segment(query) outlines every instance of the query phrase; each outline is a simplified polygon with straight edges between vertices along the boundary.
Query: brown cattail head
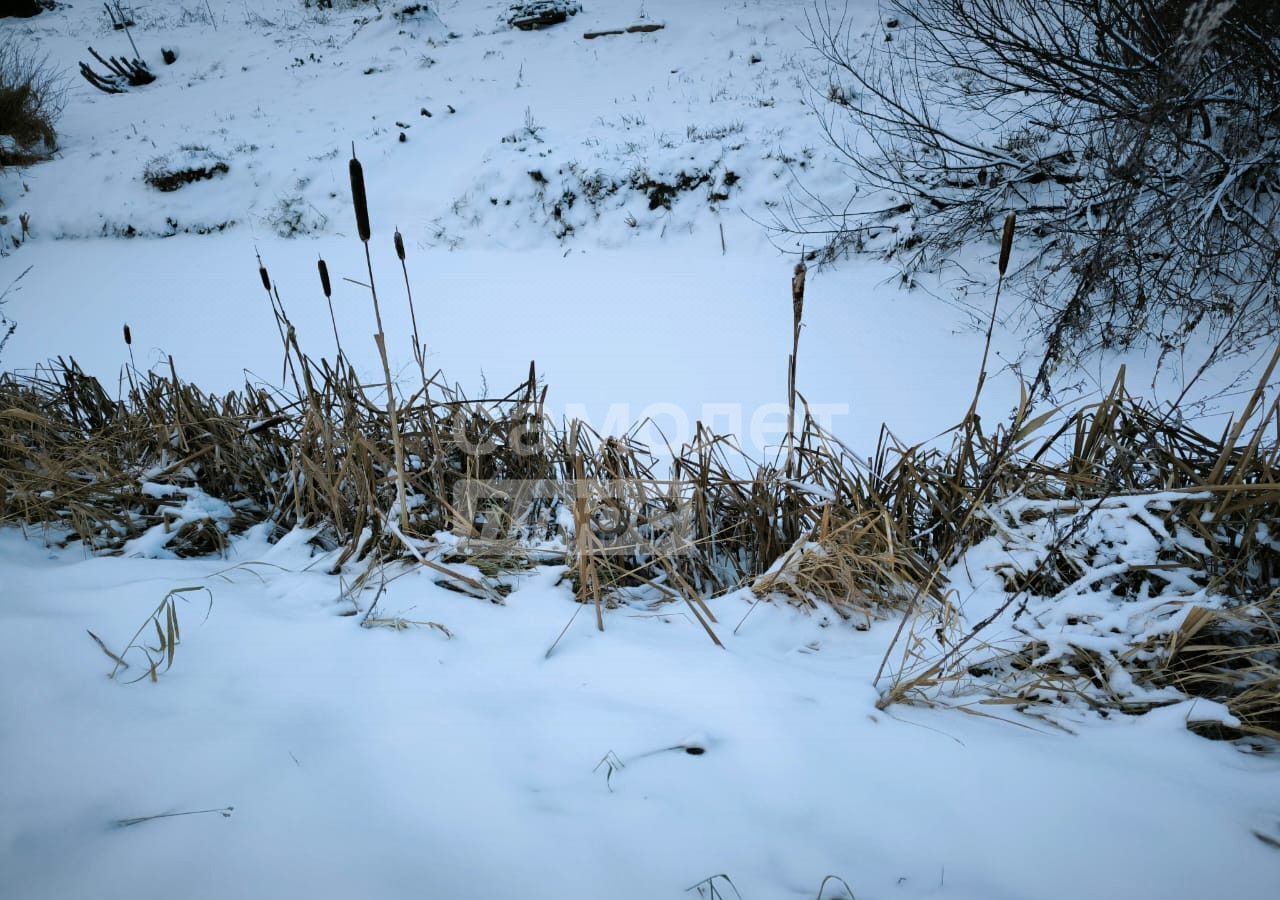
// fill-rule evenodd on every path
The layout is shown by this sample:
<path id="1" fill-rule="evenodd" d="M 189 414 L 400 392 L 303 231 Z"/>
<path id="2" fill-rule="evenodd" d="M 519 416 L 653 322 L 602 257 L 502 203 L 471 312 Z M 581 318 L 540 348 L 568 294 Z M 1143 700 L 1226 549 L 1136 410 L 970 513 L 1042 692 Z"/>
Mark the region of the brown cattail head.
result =
<path id="1" fill-rule="evenodd" d="M 404 262 L 406 257 L 403 239 L 401 234 L 397 228 L 394 233 L 394 243 L 397 255 L 400 261 Z"/>
<path id="2" fill-rule="evenodd" d="M 327 300 L 331 296 L 331 285 L 326 263 L 323 259 L 319 259 L 318 264 L 318 269 L 323 292 Z"/>
<path id="3" fill-rule="evenodd" d="M 807 268 L 803 260 L 795 266 L 793 277 L 792 287 L 793 299 L 793 322 L 798 326 L 802 319 Z"/>
<path id="4" fill-rule="evenodd" d="M 1017 213 L 1011 212 L 1007 215 L 1004 225 L 1002 237 L 998 267 L 1000 276 L 1003 277 L 1007 271 L 1012 245 Z"/>
<path id="5" fill-rule="evenodd" d="M 349 166 L 352 197 L 354 207 L 359 237 L 364 242 L 369 242 L 371 235 L 371 229 L 362 166 L 353 153 Z"/>
<path id="6" fill-rule="evenodd" d="M 123 334 L 124 340 L 127 345 L 131 346 L 132 342 L 132 337 L 130 327 L 126 322 L 123 327 Z"/>
<path id="7" fill-rule="evenodd" d="M 271 288 L 271 283 L 268 272 L 265 266 L 260 263 L 259 270 L 260 276 L 265 290 L 270 294 Z"/>

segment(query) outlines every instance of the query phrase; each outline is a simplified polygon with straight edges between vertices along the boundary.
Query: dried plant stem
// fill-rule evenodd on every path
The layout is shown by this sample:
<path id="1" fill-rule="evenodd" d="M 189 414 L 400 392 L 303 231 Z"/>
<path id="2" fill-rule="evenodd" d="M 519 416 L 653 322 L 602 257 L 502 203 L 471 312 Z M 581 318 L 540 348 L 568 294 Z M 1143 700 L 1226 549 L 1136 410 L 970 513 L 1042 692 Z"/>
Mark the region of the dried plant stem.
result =
<path id="1" fill-rule="evenodd" d="M 132 347 L 132 334 L 129 326 L 126 322 L 123 327 L 123 335 L 127 348 L 129 356 L 128 377 L 131 389 L 131 391 L 136 391 L 136 383 L 135 376 L 137 372 L 136 363 Z"/>
<path id="2" fill-rule="evenodd" d="M 268 272 L 259 255 L 258 258 L 260 280 L 268 297 L 281 342 L 284 356 L 282 367 L 281 382 L 285 381 L 286 377 L 291 377 L 295 388 L 295 396 L 301 398 L 301 389 L 296 370 L 293 365 L 289 342 L 285 328 L 290 326 L 277 290 L 273 290 L 273 285 Z"/>
<path id="3" fill-rule="evenodd" d="M 375 340 L 383 368 L 387 395 L 386 402 L 393 447 L 398 513 L 401 531 L 409 530 L 403 437 L 400 431 L 397 401 L 385 343 L 385 335 L 376 288 L 370 250 L 371 227 L 362 168 L 355 155 L 353 146 L 353 154 L 349 164 L 349 170 L 354 210 L 356 217 L 358 234 L 364 246 L 370 291 L 377 325 Z"/>
<path id="4" fill-rule="evenodd" d="M 406 253 L 402 235 L 397 228 L 394 233 L 394 246 L 401 265 L 410 314 L 413 337 L 413 348 L 414 358 L 419 368 L 424 387 L 427 382 L 425 371 L 425 345 L 421 344 L 416 318 L 416 313 L 410 281 L 407 271 Z"/>
<path id="5" fill-rule="evenodd" d="M 994 300 L 985 336 L 984 347 L 973 401 L 969 411 L 970 417 L 976 414 L 977 405 L 987 377 L 987 366 L 1002 286 L 1008 267 L 1016 223 L 1016 213 L 1011 212 L 1006 217 L 1003 228 L 998 268 L 998 276 Z"/>
<path id="6" fill-rule="evenodd" d="M 396 484 L 400 526 L 403 531 L 408 529 L 407 491 L 405 485 L 405 463 L 402 437 L 399 426 L 397 403 L 385 342 L 385 337 L 380 314 L 368 245 L 366 241 L 365 248 L 370 284 L 378 330 L 374 337 L 384 372 L 387 396 L 386 400 L 389 423 L 392 434 Z"/>
<path id="7" fill-rule="evenodd" d="M 573 453 L 573 473 L 574 477 L 573 514 L 575 529 L 575 549 L 578 567 L 578 600 L 583 603 L 590 601 L 594 603 L 598 630 L 604 632 L 601 589 L 600 581 L 593 553 L 594 536 L 590 528 L 589 500 L 583 457 L 577 450 L 579 427 L 575 421 L 570 434 L 569 446 Z"/>
<path id="8" fill-rule="evenodd" d="M 328 271 L 327 265 L 323 258 L 319 258 L 317 265 L 318 272 L 331 320 L 339 360 L 344 358 L 339 330 L 336 321 L 336 317 L 332 301 L 332 288 Z"/>
<path id="9" fill-rule="evenodd" d="M 224 808 L 197 810 L 173 813 L 166 813 L 117 820 L 117 827 L 129 827 L 151 821 L 167 818 L 209 814 L 216 813 L 225 818 L 230 818 L 234 810 L 232 805 Z"/>
<path id="10" fill-rule="evenodd" d="M 942 548 L 926 582 L 917 587 L 900 620 L 890 643 L 886 649 L 873 680 L 873 686 L 878 685 L 892 653 L 915 614 L 921 600 L 933 592 L 942 572 L 957 544 L 967 532 L 976 513 L 987 500 L 990 491 L 997 481 L 1014 445 L 1013 438 L 1031 411 L 1025 396 L 1011 423 L 1007 441 L 997 450 L 987 476 L 979 487 L 958 527 L 953 533 L 951 540 Z M 973 399 L 963 422 L 967 445 L 972 445 L 980 427 L 977 408 L 985 384 L 990 347 L 997 315 L 1001 290 L 1009 263 L 1017 215 L 1011 212 L 1006 217 L 1003 228 L 998 266 L 998 277 Z M 886 698 L 892 695 L 892 691 L 880 700 L 888 705 Z"/>
<path id="11" fill-rule="evenodd" d="M 121 25 L 125 33 L 134 52 L 135 59 L 140 59 L 140 54 L 134 41 L 131 34 L 129 22 L 118 0 L 115 3 L 115 8 L 120 18 Z"/>
<path id="12" fill-rule="evenodd" d="M 397 227 L 394 233 L 394 246 L 401 266 L 411 319 L 413 334 L 413 348 L 414 358 L 419 370 L 422 387 L 422 397 L 425 402 L 430 403 L 430 383 L 425 371 L 425 363 L 426 345 L 421 341 L 416 320 L 416 311 L 407 267 L 405 247 L 402 235 Z M 430 468 L 433 478 L 437 476 L 442 444 L 435 419 L 430 417 L 428 431 L 431 454 Z"/>
<path id="13" fill-rule="evenodd" d="M 803 259 L 795 266 L 792 283 L 793 319 L 793 346 L 788 362 L 788 405 L 787 448 L 785 471 L 789 479 L 794 473 L 793 469 L 796 444 L 795 416 L 797 393 L 796 378 L 798 347 L 802 326 L 806 274 L 807 270 Z"/>

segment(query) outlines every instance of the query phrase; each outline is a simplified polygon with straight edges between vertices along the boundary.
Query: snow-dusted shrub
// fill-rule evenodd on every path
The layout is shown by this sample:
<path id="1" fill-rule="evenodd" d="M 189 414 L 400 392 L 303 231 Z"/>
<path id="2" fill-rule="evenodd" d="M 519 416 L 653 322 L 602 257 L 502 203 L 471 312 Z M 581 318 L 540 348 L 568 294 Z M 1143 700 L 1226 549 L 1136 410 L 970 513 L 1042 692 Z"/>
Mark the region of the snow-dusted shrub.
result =
<path id="1" fill-rule="evenodd" d="M 279 237 L 291 238 L 322 231 L 327 225 L 329 219 L 312 204 L 299 194 L 281 199 L 265 218 L 266 222 Z"/>
<path id="2" fill-rule="evenodd" d="M 31 163 L 46 158 L 56 149 L 57 143 L 54 125 L 63 105 L 62 80 L 46 59 L 29 51 L 14 38 L 7 38 L 0 42 L 0 166 Z"/>
<path id="3" fill-rule="evenodd" d="M 210 179 L 229 172 L 229 166 L 225 158 L 206 147 L 197 145 L 184 145 L 173 152 L 153 158 L 144 169 L 143 178 L 146 183 L 163 192 L 170 192 L 196 181 Z"/>
<path id="4" fill-rule="evenodd" d="M 570 17 L 582 11 L 582 5 L 572 0 L 520 0 L 511 4 L 504 16 L 508 25 L 523 30 L 533 30 L 564 22 Z"/>

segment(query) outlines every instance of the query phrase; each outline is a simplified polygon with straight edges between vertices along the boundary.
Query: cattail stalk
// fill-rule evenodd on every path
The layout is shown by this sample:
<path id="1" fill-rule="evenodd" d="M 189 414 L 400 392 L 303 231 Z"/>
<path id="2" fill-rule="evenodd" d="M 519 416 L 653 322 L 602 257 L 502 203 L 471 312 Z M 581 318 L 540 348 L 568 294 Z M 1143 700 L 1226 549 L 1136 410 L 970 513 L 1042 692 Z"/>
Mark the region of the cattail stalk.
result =
<path id="1" fill-rule="evenodd" d="M 323 292 L 329 309 L 339 360 L 341 360 L 344 356 L 331 297 L 332 295 L 331 284 L 326 262 L 322 258 L 318 258 L 318 271 Z"/>
<path id="2" fill-rule="evenodd" d="M 407 266 L 404 240 L 398 228 L 395 229 L 393 239 L 394 247 L 398 258 L 401 263 L 413 332 L 413 345 L 414 357 L 419 369 L 424 400 L 430 411 L 430 383 L 425 374 L 425 357 L 426 345 L 421 342 L 416 321 L 416 313 Z M 440 449 L 442 445 L 434 416 L 428 414 L 429 432 L 432 453 L 431 472 L 433 478 L 438 478 L 438 465 L 442 457 Z M 444 482 L 440 479 L 436 485 L 439 494 L 444 495 Z"/>
<path id="3" fill-rule="evenodd" d="M 270 303 L 284 352 L 284 362 L 282 366 L 282 382 L 291 375 L 295 388 L 296 395 L 301 397 L 301 387 L 293 363 L 288 339 L 286 335 L 285 326 L 287 320 L 277 291 L 273 291 L 272 283 L 268 272 L 259 255 L 257 259 L 259 266 L 259 273 L 261 281 Z"/>
<path id="4" fill-rule="evenodd" d="M 1003 279 L 1007 271 L 1011 251 L 1016 219 L 1016 213 L 1010 212 L 1006 218 L 1003 229 L 998 267 L 999 277 Z"/>
<path id="5" fill-rule="evenodd" d="M 132 389 L 136 392 L 136 385 L 134 375 L 137 371 L 135 358 L 132 348 L 132 336 L 130 327 L 126 322 L 123 326 L 123 337 L 127 347 L 130 359 L 129 374 L 129 378 Z"/>
<path id="6" fill-rule="evenodd" d="M 885 671 L 892 653 L 902 636 L 908 623 L 913 620 L 915 608 L 921 598 L 929 595 L 940 578 L 944 562 L 950 559 L 959 536 L 966 533 L 967 528 L 996 484 L 1003 468 L 1014 448 L 1019 423 L 1030 406 L 1023 404 L 1019 409 L 1003 443 L 998 445 L 985 477 L 970 498 L 968 508 L 947 544 L 938 555 L 928 580 L 917 587 L 880 662 L 872 682 L 873 686 L 878 684 Z M 970 449 L 975 444 L 974 437 L 980 426 L 976 410 L 986 377 L 986 367 L 1002 285 L 1008 267 L 1016 224 L 1016 214 L 1010 211 L 1004 222 L 998 266 L 998 280 L 974 397 L 963 424 L 965 429 L 964 442 Z M 881 696 L 876 705 L 882 710 L 903 696 L 919 679 L 899 683 Z M 944 660 L 954 654 L 956 644 L 944 656 Z M 939 671 L 940 663 L 931 667 L 930 671 Z M 963 472 L 963 464 L 958 464 L 956 469 Z M 1044 561 L 1054 558 L 1051 552 Z"/>
<path id="7" fill-rule="evenodd" d="M 385 336 L 376 289 L 369 245 L 371 230 L 362 166 L 356 157 L 353 144 L 353 154 L 349 164 L 349 174 L 358 234 L 364 246 L 370 289 L 377 327 L 377 332 L 374 337 L 383 366 L 387 393 L 387 407 L 393 447 L 400 525 L 402 531 L 408 531 L 407 493 L 405 482 L 404 448 L 399 428 L 397 405 L 391 372 L 385 345 Z"/>
<path id="8" fill-rule="evenodd" d="M 407 272 L 407 268 L 405 247 L 402 235 L 397 227 L 394 233 L 394 246 L 399 260 L 401 264 L 411 318 L 413 334 L 413 353 L 425 387 L 426 383 L 425 370 L 425 346 L 421 343 L 416 318 L 416 314 L 410 282 Z"/>
<path id="9" fill-rule="evenodd" d="M 1016 212 L 1010 212 L 1006 217 L 1003 228 L 998 263 L 998 280 L 990 318 L 986 332 L 984 347 L 974 398 L 969 411 L 969 418 L 975 415 L 977 406 L 987 376 L 987 365 L 1002 286 L 1009 264 L 1016 222 Z"/>
<path id="10" fill-rule="evenodd" d="M 788 431 L 787 435 L 788 447 L 785 465 L 785 470 L 788 477 L 792 477 L 796 436 L 795 428 L 796 388 L 796 375 L 798 351 L 798 345 L 802 327 L 805 287 L 807 268 L 802 258 L 795 268 L 792 283 L 793 317 L 793 349 L 788 361 Z"/>

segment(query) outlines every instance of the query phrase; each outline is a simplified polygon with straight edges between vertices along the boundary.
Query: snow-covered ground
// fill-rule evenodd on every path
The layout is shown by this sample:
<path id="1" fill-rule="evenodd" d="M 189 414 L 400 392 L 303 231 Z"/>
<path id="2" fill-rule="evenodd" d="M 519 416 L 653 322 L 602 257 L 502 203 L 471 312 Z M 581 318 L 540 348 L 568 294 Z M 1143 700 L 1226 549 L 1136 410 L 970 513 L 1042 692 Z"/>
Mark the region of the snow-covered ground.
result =
<path id="1" fill-rule="evenodd" d="M 674 898 L 709 875 L 727 873 L 745 898 L 815 897 L 825 875 L 844 876 L 860 898 L 1272 897 L 1280 856 L 1250 832 L 1275 829 L 1280 812 L 1280 758 L 1252 756 L 1187 732 L 1188 703 L 1135 719 L 1072 722 L 1077 737 L 1042 726 L 900 707 L 878 713 L 870 680 L 892 625 L 861 633 L 819 616 L 762 603 L 733 635 L 750 604 L 741 594 L 712 602 L 726 650 L 717 650 L 680 607 L 615 609 L 599 634 L 589 611 L 576 617 L 549 657 L 546 652 L 579 608 L 550 567 L 521 578 L 503 607 L 441 589 L 419 571 L 391 583 L 379 607 L 385 616 L 445 625 L 452 639 L 427 626 L 362 630 L 300 533 L 275 544 L 245 537 L 227 561 L 87 559 L 77 552 L 50 553 L 10 532 L 0 536 L 5 686 L 0 693 L 0 864 L 5 898 L 133 897 L 142 892 L 188 897 Z M 85 633 L 86 626 L 118 650 L 171 588 L 198 585 L 213 592 L 178 603 L 183 638 L 172 668 L 156 685 L 110 682 L 111 663 Z M 120 826 L 117 820 L 229 806 L 232 810 Z"/>
<path id="2" fill-rule="evenodd" d="M 0 531 L 0 897 L 432 897 L 663 898 L 724 872 L 746 900 L 816 896 L 825 875 L 842 875 L 861 898 L 1273 897 L 1280 854 L 1253 833 L 1280 836 L 1280 761 L 1193 736 L 1185 721 L 1215 712 L 1180 704 L 1140 718 L 1071 720 L 1070 730 L 899 706 L 879 713 L 871 683 L 894 624 L 859 632 L 836 620 L 761 603 L 735 634 L 751 598 L 742 594 L 712 600 L 722 651 L 676 606 L 612 610 L 601 635 L 584 613 L 546 654 L 578 608 L 553 567 L 518 577 L 504 607 L 460 596 L 414 570 L 387 587 L 383 616 L 446 626 L 362 629 L 327 561 L 298 532 L 273 545 L 251 532 L 221 560 L 94 558 Z M 331 329 L 314 263 L 328 260 L 345 350 L 373 380 L 380 376 L 366 291 L 364 258 L 348 203 L 347 162 L 353 142 L 369 180 L 374 264 L 395 364 L 410 365 L 409 317 L 390 234 L 400 228 L 430 362 L 473 393 L 518 383 L 533 359 L 550 386 L 551 408 L 612 432 L 650 416 L 675 443 L 700 419 L 759 454 L 777 440 L 785 398 L 795 240 L 765 232 L 795 184 L 837 198 L 847 182 L 804 99 L 817 69 L 801 32 L 806 4 L 792 0 L 591 0 L 565 25 L 524 33 L 502 23 L 503 2 L 444 0 L 434 14 L 401 15 L 408 2 L 319 11 L 297 0 L 137 2 L 133 38 L 159 80 L 111 97 L 71 80 L 57 159 L 0 176 L 4 241 L 29 212 L 30 236 L 0 259 L 6 314 L 19 323 L 2 365 L 23 371 L 61 355 L 110 382 L 127 356 L 119 328 L 129 323 L 140 368 L 173 358 L 183 376 L 213 390 L 279 380 L 279 342 L 255 267 L 260 253 L 310 353 L 332 355 Z M 799 367 L 800 390 L 839 436 L 866 453 L 884 421 L 905 441 L 924 440 L 958 420 L 972 396 L 994 246 L 974 249 L 968 296 L 955 278 L 901 291 L 894 266 L 863 258 L 810 275 Z M 172 588 L 208 586 L 177 601 L 184 640 L 159 684 L 120 684 L 86 628 L 118 650 Z M 129 52 L 99 4 L 78 0 L 31 20 L 2 20 L 72 73 L 91 45 L 105 56 Z M 143 176 L 185 157 L 226 164 L 226 172 L 161 193 Z M 989 385 L 984 408 L 1000 417 L 1018 395 L 1006 372 Z M 1017 360 L 1028 338 L 1013 327 L 996 333 L 998 359 Z M 584 32 L 647 23 L 663 30 L 585 40 Z M 1116 359 L 1068 380 L 1109 386 Z M 851 13 L 876 36 L 875 3 L 856 2 Z M 1130 358 L 1133 387 L 1151 380 L 1152 361 Z M 197 810 L 209 812 L 119 826 L 121 820 Z"/>

